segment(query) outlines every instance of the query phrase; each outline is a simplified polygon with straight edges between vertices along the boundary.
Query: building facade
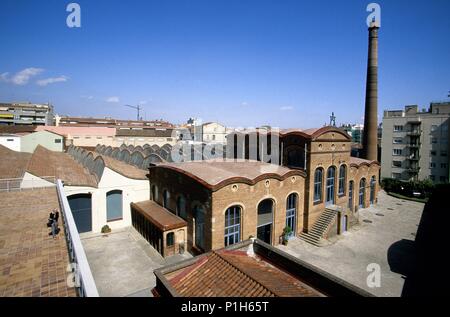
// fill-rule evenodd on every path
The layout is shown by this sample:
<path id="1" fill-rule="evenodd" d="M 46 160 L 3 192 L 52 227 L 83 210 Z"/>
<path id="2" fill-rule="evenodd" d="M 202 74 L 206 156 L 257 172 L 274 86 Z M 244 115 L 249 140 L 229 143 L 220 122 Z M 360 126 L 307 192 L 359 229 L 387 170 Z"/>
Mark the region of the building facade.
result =
<path id="1" fill-rule="evenodd" d="M 382 143 L 381 174 L 382 178 L 391 178 L 408 181 L 411 180 L 422 180 L 429 179 L 436 183 L 444 183 L 449 181 L 449 136 L 450 102 L 442 102 L 440 103 L 431 103 L 429 109 L 420 111 L 416 105 L 410 106 L 405 106 L 405 110 L 388 110 L 384 112 L 383 123 Z"/>
<path id="2" fill-rule="evenodd" d="M 53 106 L 49 104 L 20 103 L 19 103 L 0 103 L 0 125 L 54 125 L 54 119 Z"/>
<path id="3" fill-rule="evenodd" d="M 187 222 L 187 249 L 196 254 L 225 247 L 254 236 L 270 245 L 280 244 L 289 226 L 289 236 L 305 236 L 312 239 L 318 234 L 324 238 L 336 234 L 341 234 L 358 221 L 358 210 L 377 202 L 379 166 L 378 162 L 354 158 L 350 156 L 351 139 L 345 131 L 334 127 L 325 127 L 320 129 L 282 131 L 277 136 L 280 140 L 279 146 L 280 152 L 279 162 L 266 163 L 267 148 L 263 151 L 264 145 L 272 142 L 264 143 L 262 135 L 249 136 L 238 133 L 230 135 L 228 142 L 238 141 L 234 144 L 227 143 L 227 152 L 228 158 L 202 161 L 151 164 L 149 175 L 151 200 Z M 322 232 L 317 233 L 314 224 L 323 222 L 322 215 L 331 209 L 332 215 Z M 252 157 L 252 147 L 248 141 L 254 138 L 258 141 L 256 156 Z"/>

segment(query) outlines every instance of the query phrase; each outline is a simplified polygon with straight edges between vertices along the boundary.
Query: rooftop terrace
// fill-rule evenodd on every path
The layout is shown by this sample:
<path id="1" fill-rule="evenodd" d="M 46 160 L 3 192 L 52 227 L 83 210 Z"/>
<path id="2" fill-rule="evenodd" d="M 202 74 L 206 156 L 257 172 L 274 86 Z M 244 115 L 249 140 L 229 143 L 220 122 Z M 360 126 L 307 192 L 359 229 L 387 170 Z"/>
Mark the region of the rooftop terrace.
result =
<path id="1" fill-rule="evenodd" d="M 69 287 L 66 282 L 69 276 L 66 270 L 69 260 L 64 229 L 61 217 L 59 226 L 61 230 L 55 239 L 48 235 L 49 231 L 46 225 L 50 211 L 54 208 L 60 208 L 55 187 L 48 189 L 38 189 L 13 192 L 0 192 L 0 245 L 0 296 L 23 296 L 30 297 L 47 296 L 70 297 L 77 296 L 75 288 Z"/>

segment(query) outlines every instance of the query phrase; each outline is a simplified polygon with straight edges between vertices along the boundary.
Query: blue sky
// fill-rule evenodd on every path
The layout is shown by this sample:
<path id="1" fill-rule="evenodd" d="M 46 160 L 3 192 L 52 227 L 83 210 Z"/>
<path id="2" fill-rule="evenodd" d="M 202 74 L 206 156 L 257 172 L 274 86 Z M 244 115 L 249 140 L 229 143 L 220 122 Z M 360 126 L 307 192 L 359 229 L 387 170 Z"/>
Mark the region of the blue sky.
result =
<path id="1" fill-rule="evenodd" d="M 334 110 L 338 123 L 363 121 L 367 49 L 366 5 L 372 1 L 351 0 L 347 1 L 186 0 L 132 1 L 78 0 L 81 7 L 81 28 L 67 28 L 66 23 L 68 0 L 1 0 L 0 8 L 0 101 L 52 102 L 59 114 L 135 118 L 135 111 L 122 105 L 143 103 L 145 119 L 164 119 L 177 123 L 185 122 L 191 115 L 207 121 L 218 120 L 230 126 L 248 127 L 268 124 L 284 128 L 293 127 L 307 128 L 323 125 Z M 377 1 L 381 6 L 379 93 L 379 111 L 381 119 L 383 109 L 401 107 L 406 104 L 417 104 L 426 108 L 431 100 L 446 99 L 450 86 L 450 0 L 420 1 Z"/>

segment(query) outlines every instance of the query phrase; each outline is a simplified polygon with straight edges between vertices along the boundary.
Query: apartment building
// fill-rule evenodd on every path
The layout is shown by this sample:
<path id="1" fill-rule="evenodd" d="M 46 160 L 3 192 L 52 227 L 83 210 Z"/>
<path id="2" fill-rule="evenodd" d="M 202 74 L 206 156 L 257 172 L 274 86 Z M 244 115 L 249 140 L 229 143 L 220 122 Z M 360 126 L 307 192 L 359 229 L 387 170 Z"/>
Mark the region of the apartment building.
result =
<path id="1" fill-rule="evenodd" d="M 53 125 L 54 121 L 53 106 L 49 104 L 23 103 L 0 103 L 0 125 Z"/>
<path id="2" fill-rule="evenodd" d="M 443 183 L 449 181 L 449 136 L 450 102 L 437 102 L 431 103 L 428 110 L 425 109 L 419 110 L 417 105 L 405 106 L 404 110 L 385 110 L 383 118 L 382 147 L 381 174 L 382 178 L 393 178 L 406 181 L 411 180 L 422 180 L 429 179 L 436 183 Z"/>

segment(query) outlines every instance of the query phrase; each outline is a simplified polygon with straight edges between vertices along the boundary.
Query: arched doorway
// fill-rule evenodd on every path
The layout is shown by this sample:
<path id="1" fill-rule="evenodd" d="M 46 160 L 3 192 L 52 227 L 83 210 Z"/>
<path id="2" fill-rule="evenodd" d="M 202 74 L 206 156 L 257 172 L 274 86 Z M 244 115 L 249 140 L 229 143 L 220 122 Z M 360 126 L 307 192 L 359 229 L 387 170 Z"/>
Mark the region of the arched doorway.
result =
<path id="1" fill-rule="evenodd" d="M 92 209 L 91 194 L 76 194 L 68 197 L 68 201 L 79 233 L 87 232 L 92 231 Z"/>
<path id="2" fill-rule="evenodd" d="M 270 199 L 265 199 L 259 203 L 257 211 L 258 212 L 257 231 L 257 238 L 271 245 L 272 238 L 273 216 L 274 202 Z"/>
<path id="3" fill-rule="evenodd" d="M 335 183 L 336 169 L 333 165 L 328 169 L 327 173 L 326 186 L 326 205 L 331 205 L 335 204 Z"/>

